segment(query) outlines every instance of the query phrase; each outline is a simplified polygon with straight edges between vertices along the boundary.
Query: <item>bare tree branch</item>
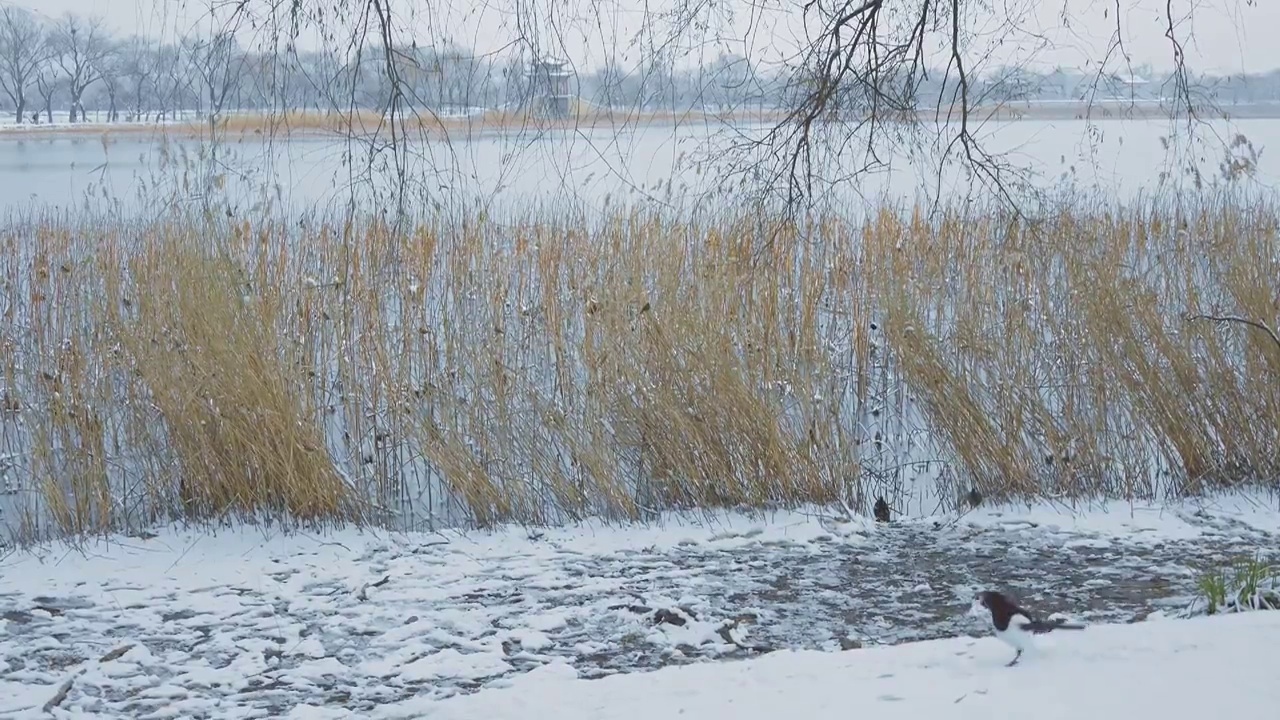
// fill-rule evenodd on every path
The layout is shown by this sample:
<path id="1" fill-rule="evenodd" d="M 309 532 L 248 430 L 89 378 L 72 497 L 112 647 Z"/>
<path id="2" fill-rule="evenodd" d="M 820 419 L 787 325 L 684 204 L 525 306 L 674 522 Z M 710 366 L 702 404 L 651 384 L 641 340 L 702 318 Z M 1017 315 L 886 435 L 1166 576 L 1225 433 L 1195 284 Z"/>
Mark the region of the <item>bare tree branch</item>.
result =
<path id="1" fill-rule="evenodd" d="M 1280 349 L 1280 335 L 1269 326 L 1259 321 L 1243 317 L 1230 315 L 1219 315 L 1186 313 L 1183 318 L 1189 322 L 1208 320 L 1223 325 L 1231 323 L 1240 324 L 1260 330 L 1267 334 L 1274 343 Z"/>

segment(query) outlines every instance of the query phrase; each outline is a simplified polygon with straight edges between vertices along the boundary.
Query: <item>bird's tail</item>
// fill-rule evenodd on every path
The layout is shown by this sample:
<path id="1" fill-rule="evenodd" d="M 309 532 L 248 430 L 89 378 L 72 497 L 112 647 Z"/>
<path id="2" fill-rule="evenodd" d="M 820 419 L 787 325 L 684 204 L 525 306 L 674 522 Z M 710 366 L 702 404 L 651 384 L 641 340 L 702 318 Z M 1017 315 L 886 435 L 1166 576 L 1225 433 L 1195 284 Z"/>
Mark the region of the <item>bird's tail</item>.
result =
<path id="1" fill-rule="evenodd" d="M 1065 620 L 1058 620 L 1053 622 L 1035 621 L 1026 625 L 1026 628 L 1032 632 L 1041 634 L 1060 629 L 1077 630 L 1084 630 L 1085 626 L 1077 624 L 1066 623 Z"/>

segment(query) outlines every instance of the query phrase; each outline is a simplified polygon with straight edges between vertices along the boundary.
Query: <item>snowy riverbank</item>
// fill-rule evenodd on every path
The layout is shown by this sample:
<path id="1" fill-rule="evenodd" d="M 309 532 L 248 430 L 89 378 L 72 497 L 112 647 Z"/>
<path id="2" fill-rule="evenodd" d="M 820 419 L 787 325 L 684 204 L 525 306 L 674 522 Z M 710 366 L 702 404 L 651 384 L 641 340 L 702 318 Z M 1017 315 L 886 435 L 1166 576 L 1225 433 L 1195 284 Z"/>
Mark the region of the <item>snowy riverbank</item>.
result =
<path id="1" fill-rule="evenodd" d="M 993 665 L 1005 659 L 1002 647 L 983 637 L 985 628 L 963 614 L 975 588 L 1003 586 L 1047 612 L 1062 611 L 1093 624 L 1177 614 L 1190 602 L 1198 569 L 1261 550 L 1278 550 L 1276 501 L 1236 499 L 1208 506 L 1138 507 L 1119 505 L 1074 515 L 1047 507 L 974 513 L 963 518 L 922 518 L 889 525 L 824 521 L 793 512 L 762 520 L 726 515 L 712 526 L 673 519 L 661 526 L 610 528 L 594 523 L 550 530 L 398 535 L 349 531 L 318 537 L 270 535 L 261 528 L 238 528 L 214 535 L 170 528 L 150 537 L 8 555 L 0 565 L 0 716 L 36 717 L 51 700 L 68 717 L 194 718 L 436 716 L 436 702 L 473 693 L 478 699 L 440 704 L 441 717 L 544 717 L 556 692 L 585 698 L 556 717 L 617 717 L 593 705 L 605 690 L 578 680 L 674 666 L 701 666 L 637 680 L 616 680 L 619 698 L 668 676 L 686 705 L 654 706 L 655 717 L 673 716 L 679 706 L 701 718 L 729 711 L 738 686 L 759 673 L 778 677 L 758 687 L 761 708 L 769 707 L 768 693 L 813 698 L 817 715 L 837 707 L 915 714 L 971 694 L 955 708 L 984 708 L 1014 690 Z M 1172 672 L 1198 671 L 1200 661 L 1168 648 L 1199 646 L 1211 639 L 1201 622 L 1140 623 L 1174 630 L 1092 630 L 1065 650 L 1057 671 L 1091 674 L 1149 651 L 1167 659 Z M 1277 620 L 1223 621 L 1241 637 L 1207 646 L 1205 658 L 1241 652 Z M 1207 659 L 1202 662 L 1247 682 L 1255 669 Z M 874 646 L 961 636 L 891 652 Z M 827 696 L 811 693 L 810 672 L 830 683 Z M 883 665 L 899 679 L 861 676 Z M 493 691 L 514 682 L 530 694 Z"/>
<path id="2" fill-rule="evenodd" d="M 598 681 L 579 680 L 570 666 L 557 663 L 511 681 L 509 687 L 442 701 L 412 701 L 381 709 L 368 717 L 509 720 L 653 720 L 732 717 L 736 720 L 775 720 L 786 716 L 814 720 L 858 718 L 954 720 L 1004 718 L 1119 720 L 1146 717 L 1164 720 L 1198 720 L 1209 717 L 1266 717 L 1280 708 L 1280 691 L 1270 659 L 1280 632 L 1280 613 L 1254 613 L 1246 615 L 1096 627 L 1044 642 L 1042 655 L 1007 669 L 1008 649 L 994 639 L 956 638 L 844 653 L 779 652 L 753 661 L 666 669 L 650 674 L 617 676 Z"/>

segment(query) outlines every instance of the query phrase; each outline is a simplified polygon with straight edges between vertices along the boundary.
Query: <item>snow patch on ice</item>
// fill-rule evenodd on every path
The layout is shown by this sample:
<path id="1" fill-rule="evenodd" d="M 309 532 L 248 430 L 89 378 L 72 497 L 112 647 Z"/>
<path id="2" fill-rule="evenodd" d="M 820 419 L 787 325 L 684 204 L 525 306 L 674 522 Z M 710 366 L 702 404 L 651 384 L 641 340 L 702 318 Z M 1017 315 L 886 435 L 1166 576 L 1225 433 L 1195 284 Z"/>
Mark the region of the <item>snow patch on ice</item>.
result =
<path id="1" fill-rule="evenodd" d="M 401 679 L 409 681 L 429 681 L 444 678 L 477 679 L 499 675 L 508 671 L 510 667 L 500 656 L 490 653 L 462 653 L 452 648 L 446 648 L 398 667 L 396 672 Z"/>
<path id="2" fill-rule="evenodd" d="M 554 642 L 542 631 L 530 628 L 512 630 L 507 633 L 507 637 L 520 644 L 522 649 L 535 652 L 547 649 L 553 646 Z"/>

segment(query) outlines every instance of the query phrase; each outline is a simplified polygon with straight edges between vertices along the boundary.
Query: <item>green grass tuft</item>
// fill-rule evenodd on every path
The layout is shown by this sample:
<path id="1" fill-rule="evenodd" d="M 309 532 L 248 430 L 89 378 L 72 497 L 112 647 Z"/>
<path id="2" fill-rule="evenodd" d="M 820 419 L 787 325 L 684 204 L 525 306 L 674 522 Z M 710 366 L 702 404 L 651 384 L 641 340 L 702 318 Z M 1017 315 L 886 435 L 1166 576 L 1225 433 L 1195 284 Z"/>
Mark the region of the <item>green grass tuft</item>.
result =
<path id="1" fill-rule="evenodd" d="M 1197 604 L 1208 615 L 1255 610 L 1280 610 L 1280 568 L 1263 559 L 1259 553 L 1249 558 L 1238 558 L 1223 566 L 1207 570 L 1196 580 L 1200 595 Z"/>

